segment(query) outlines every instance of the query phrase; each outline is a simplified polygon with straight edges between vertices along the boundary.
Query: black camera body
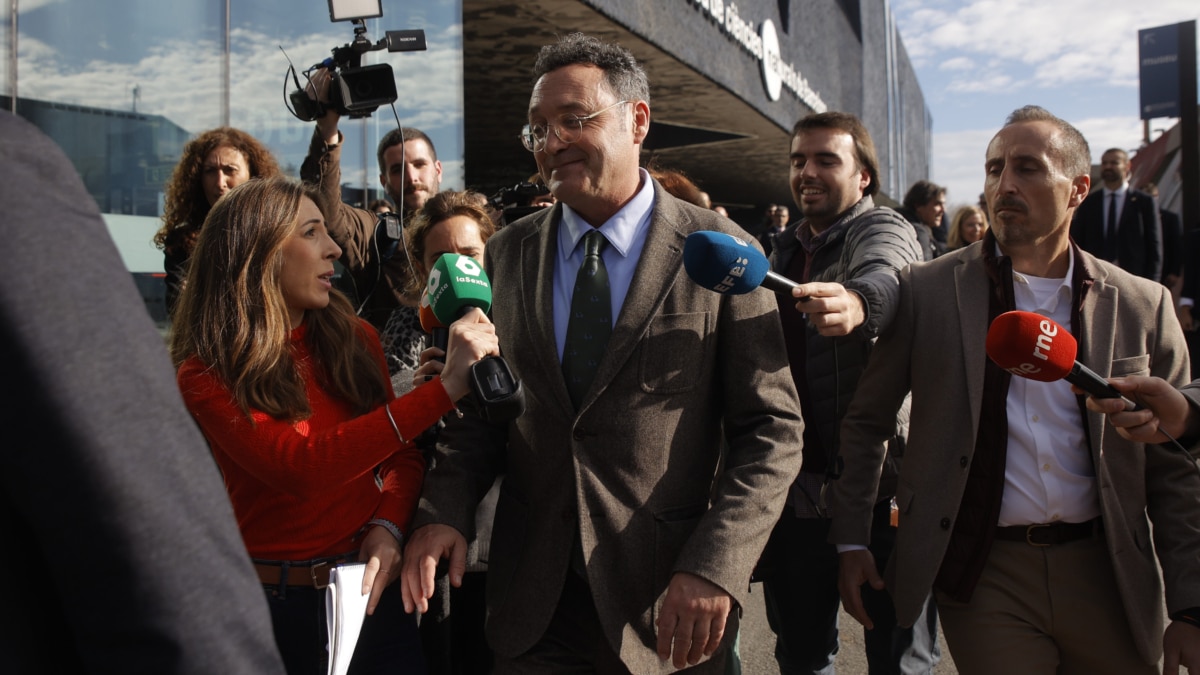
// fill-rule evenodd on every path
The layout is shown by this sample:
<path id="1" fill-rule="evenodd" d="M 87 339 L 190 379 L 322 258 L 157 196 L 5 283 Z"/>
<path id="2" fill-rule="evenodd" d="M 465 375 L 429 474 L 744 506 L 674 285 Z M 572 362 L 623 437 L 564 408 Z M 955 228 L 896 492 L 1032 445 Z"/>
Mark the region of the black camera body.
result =
<path id="1" fill-rule="evenodd" d="M 384 38 L 374 43 L 366 37 L 363 20 L 355 20 L 355 37 L 352 42 L 332 50 L 332 57 L 312 67 L 308 72 L 323 67 L 331 69 L 329 106 L 340 114 L 352 118 L 368 118 L 380 105 L 389 105 L 398 99 L 393 70 L 389 64 L 361 65 L 362 55 L 367 52 L 386 49 L 391 52 L 424 51 L 427 47 L 424 30 L 418 29 L 387 31 Z M 326 106 L 311 98 L 299 88 L 289 94 L 294 115 L 304 121 L 312 121 L 324 115 Z"/>

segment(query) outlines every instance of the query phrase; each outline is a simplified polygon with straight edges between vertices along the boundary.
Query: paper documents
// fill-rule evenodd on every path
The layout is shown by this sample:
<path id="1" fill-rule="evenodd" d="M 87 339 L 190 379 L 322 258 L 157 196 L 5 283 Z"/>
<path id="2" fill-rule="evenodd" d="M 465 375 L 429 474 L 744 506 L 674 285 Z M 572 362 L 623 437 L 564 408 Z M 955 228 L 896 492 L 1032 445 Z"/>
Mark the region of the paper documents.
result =
<path id="1" fill-rule="evenodd" d="M 369 594 L 364 596 L 361 592 L 366 563 L 347 563 L 338 565 L 330 571 L 329 585 L 326 590 L 326 610 L 329 644 L 328 675 L 343 675 L 347 673 L 364 620 Z"/>

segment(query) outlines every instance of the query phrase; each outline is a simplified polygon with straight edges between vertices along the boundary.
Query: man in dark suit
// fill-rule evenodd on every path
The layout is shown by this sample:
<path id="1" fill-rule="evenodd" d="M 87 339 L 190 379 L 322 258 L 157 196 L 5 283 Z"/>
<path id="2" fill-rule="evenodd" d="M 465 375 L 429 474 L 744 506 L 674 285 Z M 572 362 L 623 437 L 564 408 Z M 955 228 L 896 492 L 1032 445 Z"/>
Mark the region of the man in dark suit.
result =
<path id="1" fill-rule="evenodd" d="M 8 113 L 0 113 L 0 156 L 4 157 L 0 194 L 0 229 L 9 259 L 0 274 L 0 378 L 6 390 L 0 425 L 7 436 L 0 473 L 0 537 L 9 553 L 0 557 L 0 575 L 7 581 L 0 641 L 6 673 L 282 674 L 284 669 L 274 641 L 268 608 L 236 524 L 219 472 L 179 393 L 167 352 L 90 196 L 64 153 L 34 126 Z"/>
<path id="2" fill-rule="evenodd" d="M 863 583 L 884 587 L 867 544 L 884 444 L 895 430 L 895 412 L 912 388 L 909 435 L 896 493 L 900 516 L 895 548 L 885 574 L 900 625 L 910 625 L 921 612 L 926 593 L 933 588 L 945 637 L 959 673 L 1158 673 L 1159 658 L 1200 669 L 1200 629 L 1185 617 L 1200 616 L 1200 475 L 1190 458 L 1158 445 L 1134 443 L 1113 432 L 1100 413 L 1088 412 L 1065 381 L 1043 382 L 1014 376 L 987 359 L 984 343 L 992 320 L 1005 311 L 1039 312 L 1072 331 L 1081 346 L 1076 359 L 1102 376 L 1156 375 L 1178 386 L 1186 382 L 1189 359 L 1167 290 L 1072 247 L 1068 234 L 1073 211 L 1083 202 L 1090 184 L 1087 142 L 1075 128 L 1040 108 L 1029 106 L 1015 111 L 987 147 L 985 186 L 993 222 L 983 242 L 901 273 L 899 311 L 891 329 L 880 338 L 842 425 L 843 475 L 834 485 L 832 540 L 842 549 L 840 590 L 848 613 L 870 626 L 859 595 Z M 1163 576 L 1171 625 L 1163 630 Z"/>
<path id="3" fill-rule="evenodd" d="M 1128 183 L 1129 168 L 1127 152 L 1118 148 L 1111 148 L 1102 155 L 1101 168 L 1102 190 L 1092 191 L 1076 211 L 1070 230 L 1071 237 L 1080 248 L 1102 260 L 1114 263 L 1132 274 L 1156 281 L 1162 280 L 1163 258 L 1163 238 L 1159 213 L 1153 197 L 1144 192 L 1131 188 Z"/>
<path id="4" fill-rule="evenodd" d="M 552 672 L 659 673 L 700 663 L 695 672 L 722 673 L 751 573 L 799 466 L 802 425 L 774 297 L 765 291 L 724 297 L 691 282 L 681 267 L 684 239 L 693 232 L 712 229 L 753 240 L 730 220 L 670 196 L 639 165 L 639 154 L 650 124 L 649 89 L 643 68 L 625 48 L 576 33 L 541 49 L 523 139 L 559 204 L 506 226 L 488 242 L 484 260 L 494 287 L 493 317 L 504 353 L 526 390 L 527 410 L 514 424 L 490 428 L 468 415 L 444 429 L 404 558 L 405 602 L 423 611 L 438 558 L 449 557 L 452 583 L 460 575 L 476 502 L 500 469 L 507 470 L 496 513 L 489 561 L 487 630 L 500 673 Z M 578 319 L 592 317 L 590 340 L 601 344 L 590 376 L 576 362 L 588 342 L 577 340 Z M 608 275 L 607 287 L 577 273 L 585 263 L 593 276 Z M 599 299 L 586 310 L 578 302 Z"/>

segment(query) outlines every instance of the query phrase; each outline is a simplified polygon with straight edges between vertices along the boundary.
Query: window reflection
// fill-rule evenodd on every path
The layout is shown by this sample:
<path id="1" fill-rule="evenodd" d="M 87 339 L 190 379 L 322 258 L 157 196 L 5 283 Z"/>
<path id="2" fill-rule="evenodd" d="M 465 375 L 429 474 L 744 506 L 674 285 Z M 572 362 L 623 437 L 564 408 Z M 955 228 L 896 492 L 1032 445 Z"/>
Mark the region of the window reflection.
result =
<path id="1" fill-rule="evenodd" d="M 255 136 L 275 154 L 284 173 L 297 178 L 314 126 L 289 114 L 283 98 L 295 85 L 285 78 L 289 57 L 300 71 L 327 58 L 333 49 L 354 39 L 351 22 L 330 22 L 326 0 L 178 0 L 150 3 L 139 0 L 21 0 L 19 6 L 16 72 L 8 64 L 13 37 L 6 3 L 0 14 L 0 103 L 9 111 L 14 84 L 18 97 L 16 110 L 63 146 L 105 217 L 129 269 L 137 275 L 162 273 L 162 254 L 149 242 L 161 223 L 164 188 L 188 138 L 227 122 Z M 370 52 L 365 63 L 391 63 L 399 96 L 395 109 L 401 124 L 420 128 L 433 138 L 444 172 L 442 187 L 461 190 L 463 148 L 461 0 L 418 4 L 407 0 L 384 0 L 384 17 L 367 22 L 367 36 L 375 42 L 389 29 L 418 28 L 426 31 L 428 51 L 408 53 Z M 366 205 L 380 185 L 375 149 L 379 139 L 398 123 L 390 107 L 381 107 L 370 118 L 339 123 L 345 137 L 342 158 L 343 195 Z M 225 80 L 226 9 L 229 23 L 228 84 Z"/>

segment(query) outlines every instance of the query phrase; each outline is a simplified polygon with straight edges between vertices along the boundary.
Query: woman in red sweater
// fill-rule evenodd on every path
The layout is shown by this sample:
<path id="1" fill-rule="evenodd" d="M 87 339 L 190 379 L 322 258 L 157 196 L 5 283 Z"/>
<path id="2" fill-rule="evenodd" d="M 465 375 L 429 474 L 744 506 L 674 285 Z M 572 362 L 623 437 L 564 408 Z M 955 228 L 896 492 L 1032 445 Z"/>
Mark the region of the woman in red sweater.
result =
<path id="1" fill-rule="evenodd" d="M 330 287 L 339 248 L 328 236 L 316 194 L 285 178 L 251 180 L 233 189 L 212 208 L 199 237 L 173 327 L 171 349 L 183 398 L 208 440 L 224 477 L 244 540 L 268 596 L 277 641 L 289 673 L 326 673 L 324 596 L 330 565 L 353 560 L 367 562 L 362 593 L 370 593 L 366 618 L 349 673 L 424 672 L 414 617 L 403 612 L 397 578 L 404 534 L 419 497 L 425 461 L 410 441 L 448 412 L 468 390 L 467 373 L 474 361 L 499 351 L 493 325 L 476 309 L 451 326 L 445 365 L 438 377 L 395 399 L 376 331 L 355 316 L 350 301 Z"/>

